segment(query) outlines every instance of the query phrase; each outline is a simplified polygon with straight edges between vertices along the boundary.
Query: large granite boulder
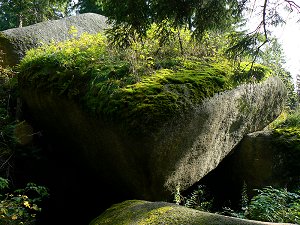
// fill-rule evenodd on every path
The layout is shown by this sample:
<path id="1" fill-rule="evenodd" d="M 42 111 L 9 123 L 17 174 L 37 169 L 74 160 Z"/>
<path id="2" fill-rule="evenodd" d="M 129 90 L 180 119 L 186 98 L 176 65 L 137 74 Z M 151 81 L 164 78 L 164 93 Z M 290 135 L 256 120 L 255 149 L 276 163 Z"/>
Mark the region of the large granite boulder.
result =
<path id="1" fill-rule="evenodd" d="M 216 207 L 222 207 L 230 202 L 234 206 L 239 205 L 241 200 L 241 193 L 246 190 L 249 198 L 257 194 L 256 189 L 261 189 L 267 186 L 271 186 L 275 188 L 286 188 L 293 191 L 298 188 L 300 180 L 300 129 L 297 127 L 284 127 L 275 129 L 267 129 L 247 134 L 228 156 L 220 163 L 216 169 L 212 171 L 204 178 L 199 182 L 208 188 L 214 197 L 216 205 Z"/>
<path id="2" fill-rule="evenodd" d="M 223 159 L 241 140 L 245 134 L 262 129 L 277 117 L 281 112 L 286 94 L 285 86 L 279 78 L 273 77 L 261 83 L 242 85 L 233 90 L 223 92 L 206 99 L 200 104 L 195 104 L 183 114 L 177 115 L 169 115 L 167 119 L 160 124 L 159 129 L 134 130 L 134 126 L 125 131 L 119 122 L 99 116 L 92 116 L 88 113 L 76 102 L 65 97 L 24 86 L 21 90 L 21 94 L 34 121 L 38 122 L 48 133 L 62 140 L 69 146 L 65 151 L 72 155 L 77 155 L 82 166 L 87 165 L 97 174 L 97 180 L 105 185 L 117 188 L 121 186 L 123 191 L 137 198 L 156 200 L 163 199 L 177 189 L 184 190 L 201 179 L 209 172 L 218 166 Z M 130 117 L 137 124 L 152 124 L 144 122 L 148 118 L 138 115 Z"/>
<path id="3" fill-rule="evenodd" d="M 43 22 L 29 26 L 20 28 L 15 28 L 3 31 L 0 32 L 0 65 L 5 66 L 9 65 L 10 66 L 16 65 L 24 56 L 27 50 L 34 48 L 43 44 L 47 44 L 53 41 L 58 42 L 70 39 L 70 38 L 79 37 L 82 33 L 86 32 L 92 34 L 100 32 L 107 28 L 106 17 L 97 14 L 91 13 L 79 14 L 81 15 L 67 17 L 59 20 L 55 20 Z"/>
<path id="4" fill-rule="evenodd" d="M 246 135 L 236 149 L 232 157 L 231 161 L 233 169 L 240 179 L 245 181 L 250 191 L 257 188 L 262 188 L 266 186 L 295 188 L 292 185 L 298 185 L 300 178 L 300 150 L 299 146 L 300 136 L 299 128 L 280 128 L 273 130 L 256 132 Z"/>
<path id="5" fill-rule="evenodd" d="M 273 225 L 288 224 L 286 223 L 275 223 L 255 221 L 236 218 L 209 213 L 187 208 L 185 207 L 174 204 L 162 202 L 151 202 L 135 200 L 130 200 L 114 205 L 108 209 L 102 214 L 91 222 L 90 225 L 116 225 L 127 224 L 136 225 L 140 224 L 149 225 L 165 224 L 176 225 L 186 224 L 193 225 Z"/>

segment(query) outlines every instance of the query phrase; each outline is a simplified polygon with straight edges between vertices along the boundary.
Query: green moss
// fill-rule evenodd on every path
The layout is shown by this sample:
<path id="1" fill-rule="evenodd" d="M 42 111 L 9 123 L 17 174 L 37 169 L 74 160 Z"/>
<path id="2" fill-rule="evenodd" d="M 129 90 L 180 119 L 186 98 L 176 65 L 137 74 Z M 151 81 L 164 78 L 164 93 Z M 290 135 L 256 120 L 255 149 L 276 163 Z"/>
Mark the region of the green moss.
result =
<path id="1" fill-rule="evenodd" d="M 141 225 L 153 224 L 153 225 L 157 224 L 160 219 L 161 216 L 167 212 L 173 209 L 171 208 L 173 207 L 167 206 L 163 207 L 162 207 L 154 209 L 148 212 L 145 216 L 139 223 Z"/>
<path id="2" fill-rule="evenodd" d="M 296 150 L 300 152 L 300 127 L 285 127 L 281 128 L 277 128 L 273 130 L 273 135 L 276 139 L 276 142 L 281 143 L 279 144 L 285 145 L 286 149 L 292 149 Z"/>
<path id="3" fill-rule="evenodd" d="M 244 220 L 233 218 L 223 216 L 215 214 L 198 211 L 174 204 L 159 202 L 133 201 L 125 201 L 125 202 L 115 205 L 111 208 L 107 210 L 97 218 L 92 221 L 89 225 L 130 225 L 153 225 L 166 224 L 179 225 L 183 224 L 196 225 L 242 225 L 261 224 L 256 221 Z"/>
<path id="4" fill-rule="evenodd" d="M 124 124 L 125 129 L 140 128 L 139 132 L 145 129 L 153 129 L 158 128 L 176 115 L 180 115 L 185 111 L 201 103 L 203 99 L 233 87 L 231 81 L 234 71 L 233 67 L 227 62 L 205 62 L 197 58 L 190 59 L 177 57 L 168 59 L 169 63 L 160 64 L 159 69 L 145 59 L 132 58 L 132 52 L 128 51 L 117 50 L 109 46 L 105 37 L 99 34 L 95 35 L 84 35 L 79 39 L 75 39 L 61 43 L 55 43 L 29 51 L 19 66 L 20 75 L 19 82 L 21 88 L 34 89 L 52 94 L 66 96 L 79 102 L 89 112 L 102 118 Z M 151 58 L 151 62 L 157 62 L 156 59 Z"/>
<path id="5" fill-rule="evenodd" d="M 278 118 L 278 122 L 273 125 L 273 136 L 276 138 L 277 142 L 285 145 L 290 148 L 297 149 L 300 151 L 300 111 L 298 110 L 297 110 L 289 114 L 284 113 Z"/>
<path id="6" fill-rule="evenodd" d="M 300 175 L 300 129 L 299 125 L 294 127 L 287 127 L 277 128 L 273 130 L 274 143 L 279 152 L 278 153 L 282 155 L 284 155 L 284 159 L 286 166 L 286 176 L 291 177 L 299 177 Z"/>
<path id="7" fill-rule="evenodd" d="M 134 212 L 130 212 L 128 209 L 132 207 L 135 207 L 144 203 L 144 201 L 136 200 L 130 200 L 117 204 L 114 205 L 107 210 L 99 217 L 95 219 L 90 223 L 91 225 L 104 224 L 126 225 L 130 225 L 131 224 L 131 220 L 134 215 Z"/>
<path id="8" fill-rule="evenodd" d="M 259 82 L 264 80 L 272 75 L 272 71 L 269 67 L 263 66 L 263 65 L 251 62 L 242 62 L 234 73 L 231 78 L 233 84 L 238 84 L 252 82 Z"/>
<path id="9" fill-rule="evenodd" d="M 167 69 L 162 69 L 157 71 L 151 76 L 146 75 L 141 77 L 139 82 L 122 86 L 122 81 L 117 80 L 113 83 L 102 82 L 92 86 L 85 96 L 85 103 L 99 115 L 104 115 L 109 118 L 122 121 L 130 121 L 129 124 L 134 127 L 141 126 L 149 127 L 152 124 L 157 127 L 162 122 L 171 118 L 172 116 L 177 115 L 193 106 L 200 103 L 204 98 L 212 96 L 216 93 L 226 90 L 226 77 L 219 71 L 208 66 L 203 66 L 202 70 L 183 70 L 174 71 Z M 141 119 L 145 122 L 139 125 Z"/>

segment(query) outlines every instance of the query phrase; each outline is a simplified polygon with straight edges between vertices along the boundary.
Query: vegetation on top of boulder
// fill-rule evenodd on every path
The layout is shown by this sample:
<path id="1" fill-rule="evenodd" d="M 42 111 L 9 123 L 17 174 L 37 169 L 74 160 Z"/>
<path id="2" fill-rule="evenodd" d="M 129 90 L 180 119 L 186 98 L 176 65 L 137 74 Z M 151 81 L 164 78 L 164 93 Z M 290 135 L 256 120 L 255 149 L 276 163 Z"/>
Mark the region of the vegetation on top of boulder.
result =
<path id="1" fill-rule="evenodd" d="M 291 183 L 292 188 L 298 188 L 299 190 L 300 184 L 300 175 L 299 173 L 300 169 L 300 165 L 299 161 L 300 157 L 300 112 L 299 108 L 289 114 L 280 116 L 277 121 L 273 122 L 272 133 L 273 139 L 276 146 L 279 152 L 277 153 L 283 155 L 287 165 L 285 170 L 286 172 L 286 176 L 290 177 Z"/>
<path id="2" fill-rule="evenodd" d="M 106 37 L 100 34 L 94 35 L 85 34 L 78 39 L 47 45 L 29 51 L 19 66 L 19 84 L 21 88 L 35 88 L 42 91 L 58 95 L 64 95 L 81 102 L 92 112 L 105 118 L 113 118 L 127 121 L 130 125 L 134 125 L 136 115 L 143 117 L 146 125 L 153 124 L 157 127 L 160 121 L 165 121 L 169 116 L 187 109 L 195 104 L 200 104 L 203 99 L 212 96 L 216 93 L 232 88 L 240 83 L 234 81 L 236 74 L 243 74 L 244 78 L 241 82 L 256 82 L 252 75 L 247 77 L 253 71 L 258 82 L 269 76 L 270 71 L 265 67 L 255 64 L 251 66 L 241 64 L 239 69 L 223 57 L 220 61 L 210 57 L 198 57 L 194 54 L 193 50 L 197 44 L 193 42 L 187 31 L 181 33 L 180 40 L 176 38 L 169 40 L 163 47 L 157 37 L 155 40 L 155 27 L 148 32 L 149 39 L 143 43 L 137 41 L 132 44 L 130 48 L 122 49 L 109 45 Z M 177 46 L 184 46 L 186 54 L 182 55 L 182 51 Z"/>
<path id="3" fill-rule="evenodd" d="M 285 146 L 294 150 L 299 149 L 300 151 L 300 110 L 296 109 L 294 112 L 289 114 L 282 118 L 279 118 L 279 122 L 275 123 L 273 130 L 273 134 L 277 139 L 277 141 L 281 143 L 287 145 Z"/>

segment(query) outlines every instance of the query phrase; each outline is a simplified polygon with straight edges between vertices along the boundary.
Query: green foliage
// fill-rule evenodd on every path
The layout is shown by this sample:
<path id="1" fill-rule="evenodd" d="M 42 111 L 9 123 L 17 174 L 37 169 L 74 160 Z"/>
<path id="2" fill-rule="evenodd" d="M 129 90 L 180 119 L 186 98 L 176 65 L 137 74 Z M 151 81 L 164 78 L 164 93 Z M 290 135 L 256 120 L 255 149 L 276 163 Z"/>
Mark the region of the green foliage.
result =
<path id="1" fill-rule="evenodd" d="M 246 218 L 257 220 L 273 222 L 287 222 L 300 224 L 300 198 L 299 194 L 287 191 L 286 189 L 277 189 L 270 187 L 266 187 L 260 190 L 257 190 L 258 194 L 254 197 L 252 199 L 248 207 L 246 214 Z"/>
<path id="2" fill-rule="evenodd" d="M 112 0 L 103 1 L 103 12 L 109 19 L 113 26 L 113 31 L 118 31 L 117 35 L 124 34 L 124 39 L 128 39 L 132 35 L 144 36 L 153 23 L 156 23 L 163 28 L 165 19 L 169 21 L 171 26 L 175 29 L 187 27 L 192 30 L 194 35 L 200 39 L 206 30 L 221 29 L 227 29 L 234 23 L 238 21 L 241 15 L 241 10 L 243 5 L 243 1 L 229 1 L 225 0 L 219 1 L 198 1 L 194 0 L 188 1 L 182 1 L 176 0 L 172 2 L 165 0 L 148 1 L 144 0 L 133 1 L 129 0 L 124 1 Z"/>
<path id="3" fill-rule="evenodd" d="M 7 174 L 10 169 L 11 160 L 13 153 L 13 149 L 15 149 L 16 143 L 13 133 L 15 123 L 15 119 L 12 117 L 9 109 L 14 97 L 13 90 L 15 90 L 15 86 L 13 81 L 13 71 L 9 68 L 4 68 L 0 67 L 0 134 L 1 132 L 0 139 L 0 176 L 3 174 Z"/>
<path id="4" fill-rule="evenodd" d="M 279 118 L 277 122 L 273 126 L 272 128 L 273 136 L 276 137 L 278 144 L 284 145 L 286 150 L 297 151 L 300 153 L 300 147 L 299 149 L 300 143 L 300 110 L 296 109 L 295 111 L 284 116 L 281 116 L 284 118 Z"/>
<path id="5" fill-rule="evenodd" d="M 293 186 L 297 185 L 297 180 L 299 180 L 300 175 L 299 170 L 300 172 L 300 165 L 299 161 L 300 157 L 300 112 L 298 108 L 292 113 L 288 114 L 280 120 L 273 124 L 272 129 L 272 133 L 274 145 L 277 146 L 278 150 L 279 150 L 278 154 L 283 156 L 283 160 L 285 161 L 285 176 L 289 177 L 290 181 L 289 182 L 289 186 Z"/>
<path id="6" fill-rule="evenodd" d="M 247 190 L 247 185 L 245 181 L 243 184 L 241 195 L 241 206 L 243 211 L 245 211 L 249 203 L 249 200 Z"/>
<path id="7" fill-rule="evenodd" d="M 214 199 L 211 197 L 206 186 L 202 185 L 198 185 L 193 191 L 185 196 L 183 196 L 180 192 L 180 188 L 179 186 L 177 187 L 175 192 L 174 193 L 174 201 L 177 205 L 181 205 L 190 208 L 202 211 L 211 212 Z"/>
<path id="8" fill-rule="evenodd" d="M 20 123 L 15 120 L 14 112 L 11 111 L 11 107 L 13 107 L 16 93 L 16 84 L 15 75 L 11 68 L 0 68 L 0 143 L 0 224 L 6 225 L 23 224 L 31 225 L 35 223 L 37 214 L 42 210 L 38 205 L 41 203 L 42 199 L 48 197 L 48 192 L 46 188 L 42 186 L 39 186 L 33 183 L 28 183 L 25 188 L 12 191 L 10 189 L 9 181 L 2 177 L 9 177 L 13 176 L 11 171 L 15 170 L 15 157 L 20 157 L 21 154 L 27 156 L 32 154 L 33 152 L 27 150 L 30 148 L 19 146 L 16 134 L 16 126 Z"/>
<path id="9" fill-rule="evenodd" d="M 270 186 L 260 189 L 254 189 L 257 191 L 257 195 L 256 195 L 249 201 L 247 193 L 247 187 L 245 183 L 244 183 L 241 195 L 241 210 L 235 211 L 225 206 L 222 211 L 216 213 L 220 214 L 235 217 L 254 220 L 270 222 L 277 222 L 292 223 L 299 224 L 300 220 L 300 191 L 292 192 L 286 190 L 288 189 L 277 189 Z M 209 190 L 203 185 L 199 185 L 196 189 L 191 192 L 188 196 L 184 197 L 177 191 L 175 196 L 179 196 L 178 200 L 178 204 L 182 205 L 186 207 L 195 209 L 203 211 L 213 212 L 213 208 L 214 200 L 209 194 Z"/>
<path id="10" fill-rule="evenodd" d="M 0 220 L 1 224 L 6 225 L 15 225 L 19 224 L 30 225 L 34 224 L 36 220 L 36 216 L 42 209 L 38 206 L 44 198 L 49 196 L 47 188 L 43 186 L 39 186 L 33 183 L 28 183 L 25 188 L 16 190 L 12 193 L 8 193 L 2 194 L 8 187 L 8 180 L 0 177 Z"/>
<path id="11" fill-rule="evenodd" d="M 292 76 L 291 73 L 284 68 L 285 61 L 285 57 L 281 46 L 276 38 L 272 38 L 271 40 L 270 38 L 270 44 L 265 47 L 263 52 L 261 53 L 259 57 L 258 62 L 268 67 L 272 70 L 274 75 L 279 77 L 283 82 L 285 85 L 287 89 L 288 94 L 288 98 L 286 104 L 287 108 L 290 110 L 294 110 L 296 107 L 298 101 L 297 98 L 297 94 L 296 94 Z"/>
<path id="12" fill-rule="evenodd" d="M 156 34 L 159 27 L 153 24 L 153 28 L 147 31 L 147 38 L 143 42 L 137 41 L 130 43 L 130 47 L 123 49 L 108 44 L 107 38 L 101 34 L 93 35 L 84 34 L 78 39 L 74 39 L 61 43 L 55 43 L 35 49 L 29 51 L 19 66 L 20 75 L 19 80 L 20 87 L 35 88 L 50 93 L 67 96 L 84 104 L 84 108 L 95 114 L 107 119 L 124 123 L 126 127 L 144 128 L 148 126 L 155 128 L 159 128 L 161 124 L 176 115 L 180 115 L 191 107 L 201 103 L 203 99 L 238 85 L 238 82 L 232 82 L 235 73 L 239 73 L 239 68 L 235 69 L 234 65 L 220 56 L 222 51 L 213 43 L 209 46 L 210 52 L 197 54 L 197 49 L 205 48 L 198 45 L 191 37 L 191 33 L 187 30 L 183 30 L 179 33 L 170 26 L 169 32 L 173 32 L 174 37 L 163 41 Z M 256 71 L 263 71 L 256 74 L 262 76 L 264 71 L 267 76 L 269 71 L 255 64 Z M 144 124 L 137 123 L 137 116 L 143 118 Z M 250 72 L 250 67 L 243 68 L 245 73 Z M 207 42 L 212 39 L 208 35 Z M 243 81 L 247 80 L 246 76 Z"/>
<path id="13" fill-rule="evenodd" d="M 33 24 L 51 19 L 57 19 L 62 17 L 66 15 L 68 6 L 69 0 L 38 0 L 34 1 L 28 0 L 1 0 L 0 3 L 1 7 L 0 8 L 0 30 L 4 30 L 17 27 L 27 26 Z"/>
<path id="14" fill-rule="evenodd" d="M 103 1 L 101 0 L 79 0 L 77 4 L 73 7 L 76 8 L 78 8 L 79 13 L 94 13 L 103 14 L 103 6 L 102 8 Z"/>
<path id="15" fill-rule="evenodd" d="M 296 127 L 300 127 L 300 109 L 298 108 L 293 111 L 292 111 L 288 114 L 282 118 L 280 122 L 278 122 L 275 128 L 283 128 Z"/>
<path id="16" fill-rule="evenodd" d="M 177 186 L 176 190 L 174 194 L 174 202 L 178 205 L 180 205 L 181 201 L 182 203 L 182 199 L 183 197 L 181 195 L 180 190 L 180 186 Z"/>
<path id="17" fill-rule="evenodd" d="M 206 188 L 204 185 L 198 185 L 196 189 L 188 196 L 184 198 L 184 204 L 182 204 L 186 207 L 191 208 L 198 210 L 210 212 L 212 210 L 213 198 L 209 198 L 211 197 L 209 196 Z"/>
<path id="18" fill-rule="evenodd" d="M 9 188 L 9 184 L 8 180 L 1 177 L 0 178 L 0 190 L 6 189 Z"/>
<path id="19" fill-rule="evenodd" d="M 236 85 L 244 83 L 255 82 L 259 82 L 264 80 L 272 75 L 272 71 L 269 67 L 263 66 L 263 65 L 251 62 L 243 62 L 241 63 L 240 63 L 238 68 L 236 72 L 232 77 L 232 82 Z"/>
<path id="20" fill-rule="evenodd" d="M 300 154 L 300 127 L 280 127 L 282 128 L 277 128 L 273 130 L 272 134 L 276 139 L 275 141 L 277 145 L 281 146 L 281 148 L 285 150 L 285 154 L 287 158 L 289 167 L 289 171 L 293 172 L 294 175 L 299 176 L 300 166 L 299 162 Z"/>

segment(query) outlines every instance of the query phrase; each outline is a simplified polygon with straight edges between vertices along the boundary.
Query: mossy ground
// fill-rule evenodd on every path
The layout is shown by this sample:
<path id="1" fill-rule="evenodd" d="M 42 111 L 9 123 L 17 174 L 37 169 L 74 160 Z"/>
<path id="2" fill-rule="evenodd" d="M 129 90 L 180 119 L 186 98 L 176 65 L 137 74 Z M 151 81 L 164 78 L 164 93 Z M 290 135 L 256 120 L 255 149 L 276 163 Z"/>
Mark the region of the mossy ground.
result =
<path id="1" fill-rule="evenodd" d="M 66 96 L 80 103 L 88 111 L 106 120 L 113 120 L 135 129 L 140 125 L 141 131 L 150 127 L 157 128 L 169 119 L 202 102 L 202 100 L 215 94 L 234 87 L 232 77 L 236 72 L 232 65 L 226 61 L 219 62 L 199 59 L 194 57 L 181 57 L 175 56 L 162 59 L 158 57 L 149 57 L 145 58 L 144 49 L 139 49 L 119 51 L 107 44 L 106 39 L 102 34 L 96 35 L 84 35 L 79 39 L 75 39 L 62 43 L 56 43 L 29 51 L 19 66 L 19 83 L 21 88 L 34 89 L 51 94 Z M 251 69 L 247 67 L 242 73 Z"/>

